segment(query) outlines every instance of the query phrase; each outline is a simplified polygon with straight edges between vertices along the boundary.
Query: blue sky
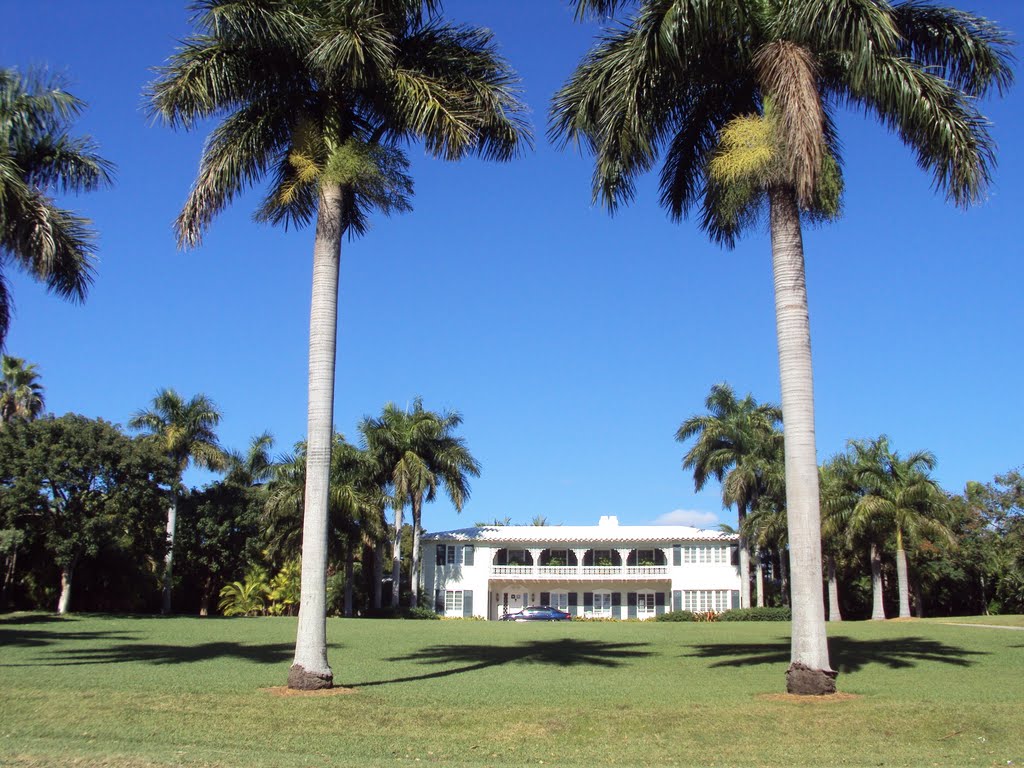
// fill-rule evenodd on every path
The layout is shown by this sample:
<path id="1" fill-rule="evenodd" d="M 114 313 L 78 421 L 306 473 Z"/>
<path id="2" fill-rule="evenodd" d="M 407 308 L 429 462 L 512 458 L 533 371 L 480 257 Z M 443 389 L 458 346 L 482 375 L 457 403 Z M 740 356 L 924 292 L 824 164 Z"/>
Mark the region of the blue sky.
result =
<path id="1" fill-rule="evenodd" d="M 521 79 L 537 136 L 536 150 L 509 164 L 436 162 L 413 146 L 414 212 L 392 219 L 376 218 L 368 235 L 342 247 L 336 426 L 353 439 L 359 419 L 421 394 L 428 408 L 458 410 L 465 418 L 462 433 L 484 470 L 461 517 L 443 500 L 425 510 L 425 527 L 436 530 L 506 515 L 524 523 L 537 514 L 566 525 L 593 523 L 607 513 L 633 525 L 674 518 L 708 525 L 736 520 L 722 509 L 717 485 L 696 494 L 673 435 L 682 419 L 701 410 L 710 385 L 723 380 L 765 402 L 779 399 L 769 243 L 765 232 L 752 233 L 731 253 L 708 243 L 693 223 L 673 224 L 658 206 L 654 177 L 642 184 L 636 203 L 613 218 L 590 202 L 590 159 L 545 141 L 547 102 L 591 44 L 597 26 L 576 24 L 563 0 L 446 2 L 447 17 L 492 28 Z M 222 442 L 237 449 L 268 428 L 283 451 L 304 436 L 312 232 L 276 230 L 250 221 L 259 194 L 247 195 L 214 222 L 201 249 L 178 252 L 171 227 L 195 174 L 204 135 L 175 133 L 147 119 L 141 91 L 189 28 L 184 4 L 167 1 L 0 0 L 6 26 L 0 58 L 4 66 L 44 65 L 67 74 L 90 109 L 78 124 L 119 167 L 114 188 L 67 202 L 94 220 L 101 237 L 98 277 L 85 305 L 68 305 L 12 272 L 16 313 L 5 351 L 39 364 L 52 412 L 73 411 L 123 424 L 162 387 L 210 395 L 223 411 Z M 860 114 L 841 114 L 847 190 L 843 220 L 805 234 L 815 374 L 819 460 L 841 451 L 847 439 L 888 434 L 897 449 L 935 451 L 938 479 L 950 491 L 1020 465 L 1024 412 L 1021 403 L 1024 264 L 1019 234 L 1024 190 L 1021 87 L 982 106 L 999 146 L 999 167 L 987 202 L 966 212 L 947 205 L 896 138 Z M 1003 0 L 961 0 L 958 5 L 998 20 L 1018 36 L 1024 28 L 1024 5 Z"/>

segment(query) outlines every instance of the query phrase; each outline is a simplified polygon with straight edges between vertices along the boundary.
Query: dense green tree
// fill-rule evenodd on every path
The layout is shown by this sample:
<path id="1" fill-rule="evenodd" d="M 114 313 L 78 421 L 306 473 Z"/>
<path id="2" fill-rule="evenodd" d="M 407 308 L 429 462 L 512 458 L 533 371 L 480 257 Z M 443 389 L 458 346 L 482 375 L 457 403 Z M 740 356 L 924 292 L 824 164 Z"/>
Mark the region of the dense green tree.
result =
<path id="1" fill-rule="evenodd" d="M 35 540 L 59 570 L 60 594 L 56 610 L 63 615 L 69 608 L 76 569 L 84 558 L 96 555 L 108 542 L 122 537 L 131 542 L 144 541 L 159 546 L 152 535 L 158 529 L 164 495 L 159 486 L 170 481 L 174 470 L 161 455 L 142 442 L 127 437 L 115 425 L 69 413 L 59 418 L 47 417 L 31 422 L 17 422 L 0 431 L 0 507 L 12 528 Z"/>
<path id="2" fill-rule="evenodd" d="M 36 364 L 26 364 L 24 359 L 3 355 L 0 361 L 0 426 L 15 420 L 30 420 L 40 416 L 44 407 L 44 389 L 39 380 L 39 375 Z"/>
<path id="3" fill-rule="evenodd" d="M 97 146 L 88 136 L 76 137 L 68 133 L 74 120 L 84 109 L 86 104 L 68 92 L 64 78 L 37 71 L 24 76 L 15 69 L 0 69 L 0 349 L 4 343 L 10 323 L 13 302 L 4 273 L 11 263 L 61 297 L 79 301 L 84 300 L 94 272 L 95 236 L 89 220 L 59 206 L 54 193 L 92 191 L 110 183 L 113 166 L 97 154 Z"/>
<path id="4" fill-rule="evenodd" d="M 129 427 L 141 432 L 169 458 L 177 469 L 177 476 L 172 483 L 166 524 L 167 544 L 163 582 L 162 613 L 170 614 L 173 577 L 173 565 L 178 499 L 182 489 L 182 475 L 190 465 L 216 470 L 225 469 L 226 458 L 218 443 L 215 430 L 222 417 L 215 404 L 205 395 L 199 393 L 187 401 L 173 389 L 167 388 L 158 392 L 149 408 L 138 411 L 129 422 Z"/>
<path id="5" fill-rule="evenodd" d="M 634 198 L 636 178 L 663 157 L 660 200 L 674 218 L 683 219 L 699 204 L 703 229 L 716 241 L 730 247 L 745 228 L 765 218 L 771 231 L 786 460 L 786 483 L 793 598 L 792 662 L 787 673 L 787 689 L 802 694 L 834 691 L 824 625 L 819 502 L 809 324 L 801 227 L 802 221 L 833 217 L 839 210 L 842 183 L 834 114 L 845 104 L 861 108 L 899 136 L 954 203 L 965 206 L 983 197 L 994 161 L 992 141 L 975 99 L 1009 86 L 1013 77 L 1009 35 L 993 23 L 973 14 L 919 0 L 896 3 L 880 0 L 645 0 L 623 25 L 607 31 L 554 98 L 551 133 L 559 140 L 584 142 L 595 156 L 593 194 L 611 211 Z M 580 14 L 606 14 L 634 4 L 623 0 L 575 0 Z"/>
<path id="6" fill-rule="evenodd" d="M 440 485 L 459 513 L 470 493 L 468 478 L 479 476 L 479 465 L 466 446 L 464 439 L 453 434 L 463 421 L 458 412 L 435 412 L 424 409 L 422 399 L 417 396 L 409 409 L 403 410 L 391 403 L 386 404 L 380 417 L 364 419 L 359 427 L 368 449 L 390 488 L 395 512 L 392 569 L 392 608 L 398 608 L 400 589 L 400 548 L 403 506 L 408 503 L 411 509 L 413 538 L 410 593 L 411 607 L 419 605 L 420 540 L 423 503 L 433 501 Z"/>
<path id="7" fill-rule="evenodd" d="M 722 485 L 723 506 L 736 504 L 739 530 L 739 552 L 741 577 L 740 604 L 742 608 L 750 608 L 750 585 L 749 544 L 744 523 L 747 512 L 756 504 L 766 485 L 766 475 L 770 470 L 782 436 L 777 427 L 782 419 L 779 407 L 769 404 L 758 404 L 750 394 L 740 401 L 727 383 L 713 385 L 705 403 L 708 414 L 690 416 L 676 431 L 676 441 L 685 442 L 694 439 L 682 462 L 683 469 L 693 471 L 695 490 L 700 491 L 712 476 Z"/>
<path id="8" fill-rule="evenodd" d="M 289 0 L 199 0 L 193 20 L 198 33 L 185 41 L 150 89 L 152 109 L 170 126 L 192 129 L 210 118 L 222 119 L 207 141 L 196 182 L 177 223 L 180 244 L 195 247 L 210 221 L 244 189 L 270 176 L 270 189 L 256 217 L 274 224 L 301 226 L 316 221 L 313 255 L 313 295 L 310 315 L 308 441 L 303 544 L 303 592 L 294 663 L 288 679 L 291 687 L 330 687 L 333 677 L 326 655 L 326 547 L 333 416 L 339 262 L 342 237 L 363 234 L 370 211 L 407 211 L 412 187 L 401 143 L 419 139 L 429 154 L 453 161 L 472 154 L 499 160 L 511 159 L 528 139 L 513 73 L 498 55 L 488 31 L 443 23 L 436 0 L 312 0 L 298 4 Z"/>

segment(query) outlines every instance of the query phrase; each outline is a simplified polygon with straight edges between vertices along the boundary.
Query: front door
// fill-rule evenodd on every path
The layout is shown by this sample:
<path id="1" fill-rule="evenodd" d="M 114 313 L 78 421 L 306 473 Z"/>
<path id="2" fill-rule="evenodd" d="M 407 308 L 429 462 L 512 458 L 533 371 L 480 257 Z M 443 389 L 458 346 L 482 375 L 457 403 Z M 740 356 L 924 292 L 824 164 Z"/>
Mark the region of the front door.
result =
<path id="1" fill-rule="evenodd" d="M 507 613 L 517 612 L 526 607 L 528 598 L 526 594 L 518 593 L 503 592 L 501 595 L 501 602 L 499 608 L 499 617 Z"/>

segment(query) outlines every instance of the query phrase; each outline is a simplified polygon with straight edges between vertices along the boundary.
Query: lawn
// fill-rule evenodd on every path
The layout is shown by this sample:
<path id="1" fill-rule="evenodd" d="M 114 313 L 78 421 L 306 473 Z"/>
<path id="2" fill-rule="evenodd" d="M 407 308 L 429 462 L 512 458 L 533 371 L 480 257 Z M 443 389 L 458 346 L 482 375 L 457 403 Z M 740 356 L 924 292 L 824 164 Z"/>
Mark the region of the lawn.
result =
<path id="1" fill-rule="evenodd" d="M 788 624 L 580 623 L 529 625 L 452 621 L 330 620 L 328 628 L 336 683 L 355 689 L 345 694 L 283 697 L 268 689 L 284 682 L 294 641 L 294 618 L 238 619 L 79 617 L 64 619 L 35 614 L 0 617 L 0 766 L 151 766 L 500 765 L 909 765 L 1024 765 L 1024 632 L 916 621 L 878 623 L 852 622 L 830 627 L 830 645 L 844 699 L 791 701 L 779 696 L 788 660 Z"/>

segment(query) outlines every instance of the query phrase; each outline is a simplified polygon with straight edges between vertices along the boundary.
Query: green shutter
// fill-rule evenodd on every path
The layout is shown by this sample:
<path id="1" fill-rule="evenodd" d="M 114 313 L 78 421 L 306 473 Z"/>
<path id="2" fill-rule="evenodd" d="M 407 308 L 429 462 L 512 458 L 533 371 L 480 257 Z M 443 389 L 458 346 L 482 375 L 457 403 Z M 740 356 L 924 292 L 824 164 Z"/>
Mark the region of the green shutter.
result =
<path id="1" fill-rule="evenodd" d="M 571 608 L 576 608 L 578 605 L 578 593 L 574 592 L 568 592 L 568 606 Z"/>
<path id="2" fill-rule="evenodd" d="M 508 553 L 507 549 L 503 548 L 498 550 L 495 565 L 508 565 Z"/>
<path id="3" fill-rule="evenodd" d="M 466 545 L 463 549 L 464 559 L 463 557 L 464 565 L 469 566 L 474 566 L 474 545 Z"/>
<path id="4" fill-rule="evenodd" d="M 676 543 L 673 547 L 673 566 L 681 566 L 682 560 L 681 545 Z"/>
<path id="5" fill-rule="evenodd" d="M 444 613 L 445 607 L 445 595 L 443 590 L 437 589 L 435 592 L 435 613 Z"/>
<path id="6" fill-rule="evenodd" d="M 549 592 L 540 592 L 540 604 L 546 606 L 550 605 L 551 599 Z"/>
<path id="7" fill-rule="evenodd" d="M 436 546 L 436 565 L 440 566 L 445 564 L 445 545 L 440 544 Z"/>
<path id="8" fill-rule="evenodd" d="M 628 606 L 627 617 L 632 619 L 637 618 L 638 614 L 637 605 L 637 592 L 629 592 L 627 595 L 627 602 Z"/>
<path id="9" fill-rule="evenodd" d="M 584 604 L 584 612 L 593 612 L 593 592 L 583 592 Z"/>
<path id="10" fill-rule="evenodd" d="M 661 615 L 665 613 L 666 609 L 666 594 L 659 592 L 655 594 L 655 599 L 656 615 Z"/>
<path id="11" fill-rule="evenodd" d="M 473 594 L 472 590 L 463 590 L 463 617 L 469 617 L 473 616 Z"/>
<path id="12" fill-rule="evenodd" d="M 737 609 L 740 607 L 740 603 L 739 590 L 732 590 L 731 595 L 731 605 L 732 609 Z"/>
<path id="13" fill-rule="evenodd" d="M 621 593 L 617 592 L 612 592 L 611 596 L 612 600 L 612 617 L 616 619 L 622 619 Z"/>
<path id="14" fill-rule="evenodd" d="M 673 590 L 672 595 L 672 609 L 675 611 L 682 610 L 682 590 Z"/>

